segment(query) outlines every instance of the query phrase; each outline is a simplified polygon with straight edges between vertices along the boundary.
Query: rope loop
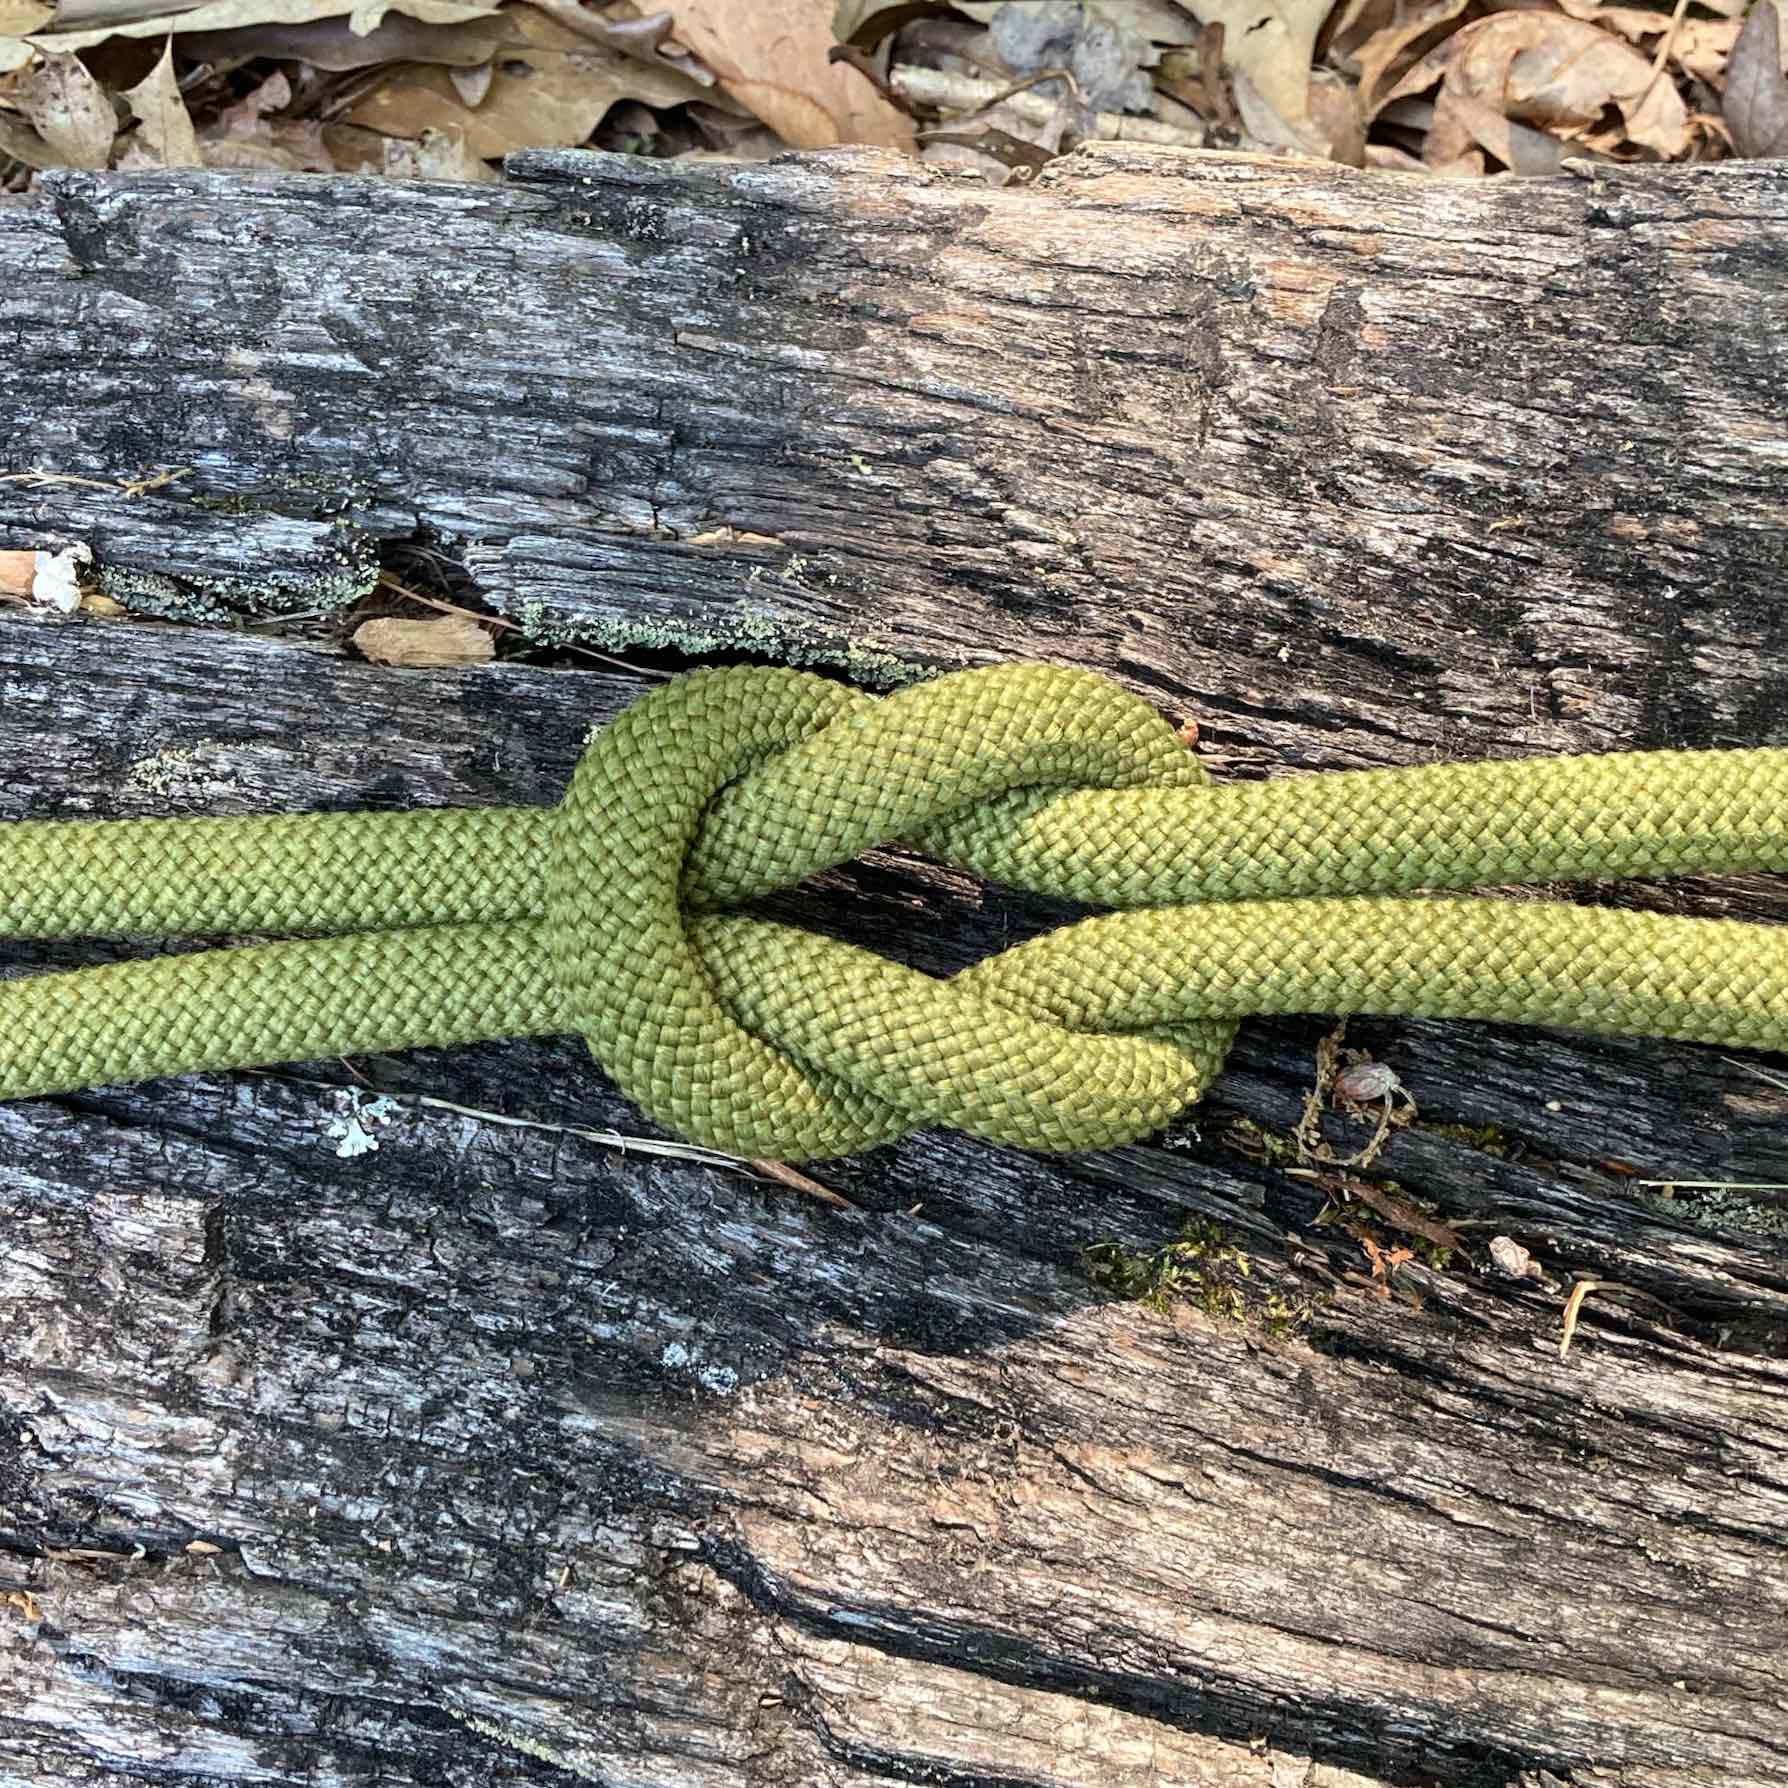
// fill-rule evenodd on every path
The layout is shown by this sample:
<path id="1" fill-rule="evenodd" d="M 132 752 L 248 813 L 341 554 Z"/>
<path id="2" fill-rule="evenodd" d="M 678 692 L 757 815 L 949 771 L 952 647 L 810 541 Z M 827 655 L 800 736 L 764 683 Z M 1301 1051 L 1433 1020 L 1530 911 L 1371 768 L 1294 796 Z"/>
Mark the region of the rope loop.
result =
<path id="1" fill-rule="evenodd" d="M 1139 1035 L 1073 1030 L 1059 1021 L 1047 990 L 986 966 L 943 982 L 849 945 L 784 926 L 710 915 L 900 838 L 955 860 L 987 864 L 1020 835 L 1041 800 L 1067 788 L 1192 787 L 1203 773 L 1171 728 L 1146 704 L 1096 675 L 1046 666 L 1012 665 L 973 671 L 874 701 L 806 672 L 751 668 L 697 672 L 645 697 L 589 743 L 559 809 L 544 902 L 555 976 L 565 1015 L 626 1094 L 670 1129 L 741 1155 L 797 1159 L 858 1149 L 922 1126 L 949 1124 L 1013 1144 L 1060 1149 L 1098 1147 L 1154 1131 L 1194 1099 L 1218 1070 L 1234 1024 L 1219 1021 L 1154 1027 Z"/>

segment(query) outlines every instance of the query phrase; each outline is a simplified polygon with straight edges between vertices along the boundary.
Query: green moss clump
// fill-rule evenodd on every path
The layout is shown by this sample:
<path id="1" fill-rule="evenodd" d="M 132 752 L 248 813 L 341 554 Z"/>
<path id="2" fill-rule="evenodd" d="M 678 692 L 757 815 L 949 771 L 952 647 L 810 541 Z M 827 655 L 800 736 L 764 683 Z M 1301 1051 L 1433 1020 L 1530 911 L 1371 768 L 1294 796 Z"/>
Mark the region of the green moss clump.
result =
<path id="1" fill-rule="evenodd" d="M 1229 1240 L 1219 1226 L 1200 1217 L 1187 1217 L 1173 1241 L 1151 1252 L 1132 1251 L 1116 1241 L 1091 1245 L 1083 1253 L 1089 1278 L 1116 1297 L 1166 1315 L 1177 1300 L 1190 1303 L 1214 1320 L 1255 1327 L 1272 1338 L 1287 1338 L 1308 1320 L 1312 1308 L 1307 1301 L 1290 1299 L 1256 1282 L 1248 1254 Z"/>
<path id="2" fill-rule="evenodd" d="M 1296 1137 L 1270 1131 L 1256 1121 L 1244 1116 L 1235 1116 L 1228 1121 L 1219 1135 L 1220 1143 L 1251 1160 L 1276 1165 L 1297 1159 L 1298 1151 Z"/>
<path id="3" fill-rule="evenodd" d="M 1419 1126 L 1431 1134 L 1454 1140 L 1478 1151 L 1500 1158 L 1506 1158 L 1511 1154 L 1513 1145 L 1498 1126 L 1491 1124 L 1476 1126 L 1458 1123 L 1424 1123 Z"/>

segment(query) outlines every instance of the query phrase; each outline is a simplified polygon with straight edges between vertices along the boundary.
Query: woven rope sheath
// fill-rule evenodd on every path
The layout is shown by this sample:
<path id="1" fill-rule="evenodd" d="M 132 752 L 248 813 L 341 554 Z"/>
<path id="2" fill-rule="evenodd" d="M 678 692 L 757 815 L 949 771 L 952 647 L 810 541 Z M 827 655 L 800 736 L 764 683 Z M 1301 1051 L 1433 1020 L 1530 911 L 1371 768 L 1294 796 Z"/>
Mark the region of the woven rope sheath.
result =
<path id="1" fill-rule="evenodd" d="M 577 1029 L 627 1094 L 673 1131 L 735 1154 L 801 1159 L 846 1152 L 943 1123 L 1019 1147 L 1099 1147 L 1149 1134 L 1197 1098 L 1221 1067 L 1236 1021 L 1251 1013 L 1314 1011 L 1502 1019 L 1774 1049 L 1788 1044 L 1788 928 L 1487 899 L 1408 896 L 1523 881 L 1788 868 L 1788 750 L 1653 753 L 1336 774 L 1214 789 L 1160 716 L 1099 676 L 1038 665 L 956 673 L 878 701 L 793 670 L 699 671 L 645 698 L 592 742 L 556 809 L 0 824 L 0 931 L 10 936 L 322 934 L 0 982 L 0 1098 L 156 1074 Z M 893 839 L 997 881 L 1116 911 L 1069 925 L 941 982 L 846 944 L 727 910 Z"/>

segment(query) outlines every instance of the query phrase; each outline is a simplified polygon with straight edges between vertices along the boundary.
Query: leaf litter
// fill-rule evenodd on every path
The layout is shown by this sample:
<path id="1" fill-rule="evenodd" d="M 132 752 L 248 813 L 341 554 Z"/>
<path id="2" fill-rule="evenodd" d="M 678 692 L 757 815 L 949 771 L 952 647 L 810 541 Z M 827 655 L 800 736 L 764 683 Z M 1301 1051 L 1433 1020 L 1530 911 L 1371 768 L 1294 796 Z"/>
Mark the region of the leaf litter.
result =
<path id="1" fill-rule="evenodd" d="M 0 189 L 23 190 L 40 169 L 264 168 L 472 180 L 497 178 L 503 155 L 525 148 L 592 146 L 661 159 L 754 160 L 791 149 L 862 143 L 978 174 L 992 184 L 1022 184 L 1082 141 L 1117 139 L 1317 158 L 1450 178 L 1552 172 L 1567 158 L 1653 164 L 1788 153 L 1781 1 L 1668 0 L 1647 5 L 1598 0 L 664 0 L 204 0 L 195 5 L 156 0 L 0 0 Z"/>

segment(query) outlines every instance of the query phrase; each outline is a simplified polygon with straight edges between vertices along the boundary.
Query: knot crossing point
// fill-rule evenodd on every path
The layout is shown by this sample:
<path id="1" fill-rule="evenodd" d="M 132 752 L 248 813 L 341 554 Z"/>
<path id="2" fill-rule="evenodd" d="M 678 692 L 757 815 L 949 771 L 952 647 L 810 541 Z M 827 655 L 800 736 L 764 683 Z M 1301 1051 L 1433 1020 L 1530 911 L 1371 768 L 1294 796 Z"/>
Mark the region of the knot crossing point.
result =
<path id="1" fill-rule="evenodd" d="M 1302 776 L 1216 787 L 1162 717 L 1104 677 L 1044 665 L 1012 665 L 950 674 L 878 701 L 807 673 L 775 669 L 700 670 L 646 696 L 591 740 L 557 808 L 0 824 L 7 936 L 312 934 L 288 941 L 168 956 L 0 982 L 0 1096 L 20 1097 L 158 1074 L 575 1030 L 630 1099 L 675 1133 L 732 1154 L 798 1160 L 848 1153 L 926 1126 L 948 1125 L 1018 1147 L 1098 1148 L 1149 1135 L 1202 1095 L 1248 1014 L 1311 1011 L 1494 1019 L 1774 1049 L 1788 1041 L 1788 931 L 1782 927 L 1443 893 L 1522 882 L 1788 868 L 1788 751 L 1656 752 Z M 845 943 L 735 909 L 892 840 L 993 881 L 1104 910 L 939 979 Z"/>
<path id="2" fill-rule="evenodd" d="M 798 671 L 744 670 L 696 673 L 640 701 L 593 742 L 576 770 L 554 832 L 545 910 L 562 1011 L 630 1098 L 683 1133 L 744 1154 L 800 1159 L 855 1150 L 918 1126 L 951 1125 L 1024 1146 L 1067 1150 L 1147 1135 L 1195 1097 L 1219 1064 L 1233 1025 L 1203 1022 L 1131 1036 L 1065 1020 L 1042 977 L 1013 952 L 945 982 L 808 931 L 719 915 L 719 909 L 785 887 L 891 839 L 905 839 L 995 880 L 1027 881 L 1013 854 L 1042 811 L 1036 791 L 1197 786 L 1198 764 L 1154 710 L 1097 676 L 1039 666 L 962 673 L 880 703 Z M 1077 880 L 1071 848 L 1053 880 Z"/>

